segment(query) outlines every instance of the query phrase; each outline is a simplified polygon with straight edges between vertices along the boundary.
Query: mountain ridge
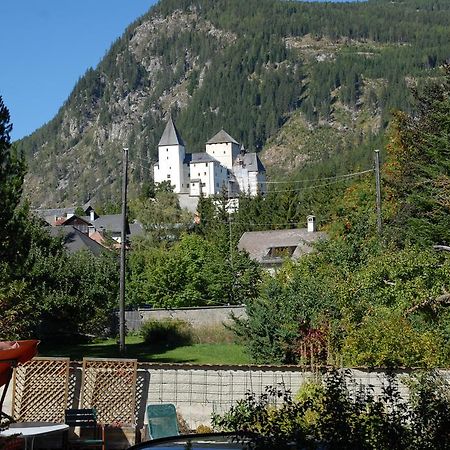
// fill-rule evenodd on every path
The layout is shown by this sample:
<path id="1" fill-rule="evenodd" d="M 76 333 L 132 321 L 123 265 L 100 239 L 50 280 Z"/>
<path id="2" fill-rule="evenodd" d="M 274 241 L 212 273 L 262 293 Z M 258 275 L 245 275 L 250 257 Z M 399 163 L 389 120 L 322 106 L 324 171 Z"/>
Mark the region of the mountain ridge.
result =
<path id="1" fill-rule="evenodd" d="M 95 69 L 89 69 L 80 80 L 54 119 L 18 144 L 27 157 L 29 168 L 24 193 L 34 207 L 82 204 L 90 198 L 101 204 L 119 198 L 121 147 L 130 147 L 131 176 L 130 193 L 135 196 L 152 180 L 151 164 L 155 161 L 158 142 L 169 114 L 173 115 L 190 152 L 198 151 L 214 133 L 223 128 L 249 149 L 260 151 L 270 175 L 300 177 L 306 166 L 315 165 L 319 175 L 321 161 L 339 155 L 339 146 L 348 150 L 347 166 L 360 166 L 366 156 L 360 158 L 358 146 L 378 142 L 389 120 L 389 110 L 393 107 L 410 108 L 406 84 L 412 82 L 418 86 L 423 78 L 429 77 L 450 52 L 450 44 L 442 38 L 449 34 L 440 28 L 450 15 L 450 2 L 435 0 L 428 2 L 421 0 L 392 5 L 382 0 L 372 0 L 366 3 L 321 5 L 270 0 L 241 2 L 203 0 L 178 2 L 163 0 L 127 28 Z M 286 138 L 292 120 L 303 124 L 305 134 L 292 133 Z M 275 144 L 284 137 L 291 142 L 284 153 Z M 389 14 L 403 12 L 403 19 L 395 21 Z M 280 161 L 294 160 L 293 166 L 284 168 Z M 384 16 L 385 27 L 380 26 Z"/>

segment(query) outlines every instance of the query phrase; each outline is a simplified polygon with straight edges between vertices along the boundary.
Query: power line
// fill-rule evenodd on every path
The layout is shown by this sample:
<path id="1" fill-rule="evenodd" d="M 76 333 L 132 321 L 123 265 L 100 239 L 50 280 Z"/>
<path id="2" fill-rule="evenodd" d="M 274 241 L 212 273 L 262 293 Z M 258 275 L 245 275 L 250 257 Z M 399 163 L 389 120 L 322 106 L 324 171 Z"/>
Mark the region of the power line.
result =
<path id="1" fill-rule="evenodd" d="M 296 226 L 301 222 L 300 220 L 295 222 L 283 222 L 279 223 L 271 222 L 263 223 L 243 222 L 239 222 L 231 220 L 230 222 L 222 221 L 218 221 L 218 223 L 227 224 L 229 223 L 233 225 L 240 225 L 261 226 L 273 226 L 292 225 L 296 225 Z"/>
<path id="2" fill-rule="evenodd" d="M 268 181 L 261 183 L 266 185 L 275 184 L 285 184 L 290 185 L 298 183 L 302 183 L 318 181 L 328 181 L 327 183 L 315 185 L 296 188 L 287 189 L 279 190 L 268 190 L 267 194 L 273 193 L 277 193 L 300 192 L 305 190 L 309 190 L 317 188 L 324 187 L 346 181 L 353 178 L 369 173 L 374 172 L 375 169 L 368 169 L 363 171 L 350 173 L 333 177 L 327 177 L 314 179 L 291 181 Z M 134 168 L 139 168 L 147 171 L 149 167 L 135 161 L 129 163 Z M 148 160 L 138 157 L 134 157 L 142 161 L 148 162 Z"/>
<path id="3" fill-rule="evenodd" d="M 291 181 L 266 181 L 265 184 L 291 184 L 298 183 L 311 182 L 318 181 L 333 180 L 343 178 L 350 178 L 352 177 L 361 175 L 372 172 L 375 170 L 373 169 L 368 169 L 363 171 L 346 174 L 333 177 L 320 178 L 303 180 Z"/>
<path id="4" fill-rule="evenodd" d="M 309 186 L 298 188 L 287 189 L 281 190 L 270 190 L 269 189 L 268 194 L 273 193 L 280 193 L 299 192 L 324 187 L 339 183 L 344 182 L 350 179 L 352 177 L 346 177 L 348 178 L 331 181 L 327 183 Z M 373 170 L 371 170 L 367 172 L 373 172 Z"/>

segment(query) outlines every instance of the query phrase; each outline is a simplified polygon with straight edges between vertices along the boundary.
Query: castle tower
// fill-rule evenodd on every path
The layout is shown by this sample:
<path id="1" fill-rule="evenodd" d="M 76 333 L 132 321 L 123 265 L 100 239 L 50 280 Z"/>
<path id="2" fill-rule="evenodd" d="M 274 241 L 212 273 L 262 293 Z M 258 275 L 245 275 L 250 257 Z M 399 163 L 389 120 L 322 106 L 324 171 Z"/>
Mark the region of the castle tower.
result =
<path id="1" fill-rule="evenodd" d="M 240 150 L 240 146 L 238 142 L 222 129 L 206 143 L 206 153 L 207 153 L 218 161 L 221 165 L 225 167 L 231 171 L 233 166 L 233 162 L 238 155 Z"/>
<path id="2" fill-rule="evenodd" d="M 154 167 L 154 183 L 160 183 L 166 181 L 170 182 L 175 193 L 187 192 L 188 187 L 184 179 L 184 172 L 183 165 L 185 157 L 185 145 L 173 121 L 172 117 L 170 117 L 158 145 L 158 163 Z"/>

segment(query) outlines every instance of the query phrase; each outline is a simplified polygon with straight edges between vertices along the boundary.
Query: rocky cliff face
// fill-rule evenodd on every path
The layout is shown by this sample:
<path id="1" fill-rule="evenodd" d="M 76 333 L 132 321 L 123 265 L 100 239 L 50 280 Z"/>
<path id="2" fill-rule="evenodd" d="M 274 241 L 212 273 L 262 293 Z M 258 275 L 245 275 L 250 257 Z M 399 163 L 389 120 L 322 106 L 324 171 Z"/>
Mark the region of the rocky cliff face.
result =
<path id="1" fill-rule="evenodd" d="M 209 46 L 219 52 L 236 40 L 235 34 L 217 28 L 207 20 L 203 20 L 195 11 L 183 12 L 178 10 L 165 17 L 155 13 L 150 14 L 129 28 L 121 39 L 115 43 L 109 53 L 95 70 L 90 69 L 79 82 L 54 120 L 18 144 L 24 148 L 28 156 L 29 171 L 25 183 L 25 194 L 35 207 L 81 204 L 91 198 L 103 202 L 116 198 L 119 191 L 123 147 L 130 147 L 131 177 L 131 191 L 137 191 L 142 184 L 151 178 L 156 146 L 165 121 L 171 111 L 184 110 L 193 96 L 189 92 L 189 76 L 195 70 L 199 71 L 198 87 L 202 85 L 202 78 L 210 66 L 212 54 L 198 54 L 205 49 L 186 46 L 181 53 L 177 45 L 177 37 L 180 33 L 200 35 Z M 171 59 L 162 53 L 166 50 L 157 46 L 163 42 L 175 52 Z"/>
<path id="2" fill-rule="evenodd" d="M 242 3 L 205 0 L 175 2 L 171 0 L 163 0 L 147 14 L 129 27 L 96 68 L 87 71 L 53 120 L 18 144 L 27 155 L 29 168 L 24 192 L 34 207 L 52 207 L 82 204 L 90 198 L 97 204 L 119 199 L 122 147 L 130 148 L 130 194 L 135 195 L 151 180 L 158 142 L 169 113 L 173 113 L 190 151 L 202 151 L 204 142 L 222 127 L 251 150 L 259 150 L 271 176 L 301 176 L 301 170 L 310 164 L 315 164 L 345 149 L 357 149 L 379 135 L 386 125 L 386 110 L 396 104 L 389 89 L 393 86 L 400 99 L 406 82 L 420 78 L 417 72 L 411 77 L 407 63 L 392 71 L 397 77 L 390 77 L 387 71 L 380 72 L 377 67 L 396 58 L 411 61 L 424 56 L 411 54 L 407 46 L 382 40 L 369 40 L 361 30 L 361 36 L 355 36 L 355 25 L 350 13 L 348 20 L 349 36 L 325 37 L 331 26 L 311 19 L 323 17 L 323 7 L 266 0 L 249 0 L 242 9 Z M 383 2 L 369 2 L 367 6 L 327 6 L 328 15 L 333 18 L 333 8 L 342 13 L 343 8 L 352 8 L 359 13 L 366 8 L 383 12 Z M 350 159 L 358 166 L 358 156 Z"/>

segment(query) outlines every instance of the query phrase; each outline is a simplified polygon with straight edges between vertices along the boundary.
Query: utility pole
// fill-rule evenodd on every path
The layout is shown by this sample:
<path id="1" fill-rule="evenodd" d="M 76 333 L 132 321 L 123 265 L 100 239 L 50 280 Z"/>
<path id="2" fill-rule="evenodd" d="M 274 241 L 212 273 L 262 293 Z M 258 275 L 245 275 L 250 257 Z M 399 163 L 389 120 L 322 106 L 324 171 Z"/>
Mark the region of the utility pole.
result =
<path id="1" fill-rule="evenodd" d="M 382 222 L 381 199 L 381 186 L 380 167 L 380 163 L 379 150 L 375 150 L 375 168 L 376 190 L 376 194 L 377 216 L 377 231 L 380 236 L 382 232 Z"/>
<path id="2" fill-rule="evenodd" d="M 231 183 L 228 179 L 228 214 L 229 236 L 229 241 L 230 263 L 230 267 L 232 274 L 231 297 L 231 302 L 229 303 L 233 304 L 234 302 L 234 279 L 235 279 L 233 271 L 233 252 L 232 235 L 231 212 L 232 205 L 231 201 L 232 197 L 231 187 Z"/>
<path id="3" fill-rule="evenodd" d="M 128 179 L 127 175 L 128 169 L 128 148 L 123 148 L 123 165 L 122 188 L 122 218 L 121 241 L 120 270 L 120 286 L 119 309 L 119 347 L 121 355 L 125 353 L 125 276 L 126 254 L 126 225 L 127 221 L 126 217 L 127 207 L 127 189 Z"/>

